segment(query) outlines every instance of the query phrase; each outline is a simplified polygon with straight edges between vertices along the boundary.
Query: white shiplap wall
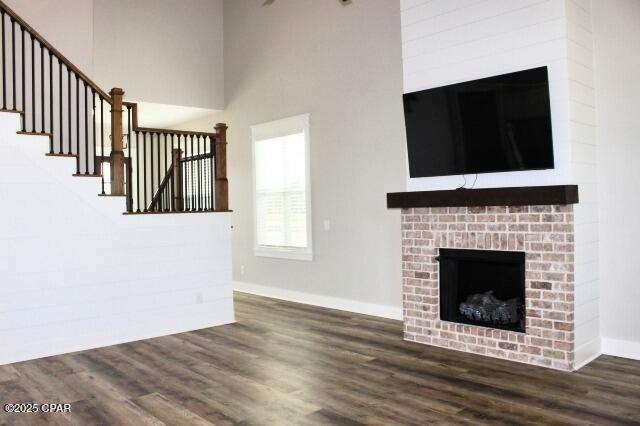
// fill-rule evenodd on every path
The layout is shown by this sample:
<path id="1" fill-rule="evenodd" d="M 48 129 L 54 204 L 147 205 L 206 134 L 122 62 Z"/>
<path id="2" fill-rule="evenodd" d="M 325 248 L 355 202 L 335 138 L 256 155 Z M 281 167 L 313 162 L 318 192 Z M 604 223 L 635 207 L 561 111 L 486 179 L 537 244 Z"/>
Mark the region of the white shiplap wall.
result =
<path id="1" fill-rule="evenodd" d="M 566 0 L 567 60 L 569 87 L 569 134 L 571 145 L 571 162 L 572 182 L 579 185 L 580 201 L 574 208 L 575 222 L 575 310 L 576 366 L 581 366 L 599 354 L 601 350 L 600 338 L 598 245 L 599 241 L 598 222 L 597 163 L 596 118 L 593 61 L 593 41 L 591 19 L 591 0 Z"/>
<path id="2" fill-rule="evenodd" d="M 0 112 L 0 289 L 0 365 L 35 358 L 159 336 L 228 323 L 234 320 L 231 278 L 231 218 L 229 213 L 162 215 L 123 215 L 124 201 L 123 197 L 98 197 L 100 179 L 72 177 L 76 159 L 47 157 L 48 137 L 17 135 L 20 115 Z"/>
<path id="3" fill-rule="evenodd" d="M 576 208 L 576 346 L 578 350 L 576 364 L 580 364 L 599 352 L 597 252 L 598 248 L 597 215 L 595 115 L 594 103 L 590 0 L 402 0 L 404 91 L 409 92 L 546 65 L 549 71 L 555 163 L 554 170 L 482 174 L 478 176 L 476 187 L 524 186 L 576 183 L 580 186 L 580 203 Z M 412 179 L 407 176 L 407 191 L 453 189 L 463 183 L 463 176 L 452 176 Z M 468 176 L 467 181 L 473 181 L 474 176 Z"/>
<path id="4" fill-rule="evenodd" d="M 519 186 L 567 183 L 571 176 L 570 166 L 569 111 L 569 82 L 567 76 L 567 30 L 564 0 L 402 0 L 402 16 L 404 91 L 409 92 L 546 65 L 549 70 L 555 162 L 556 166 L 554 170 L 482 174 L 477 178 L 476 187 Z M 412 179 L 407 177 L 409 191 L 457 188 L 463 183 L 461 175 Z"/>

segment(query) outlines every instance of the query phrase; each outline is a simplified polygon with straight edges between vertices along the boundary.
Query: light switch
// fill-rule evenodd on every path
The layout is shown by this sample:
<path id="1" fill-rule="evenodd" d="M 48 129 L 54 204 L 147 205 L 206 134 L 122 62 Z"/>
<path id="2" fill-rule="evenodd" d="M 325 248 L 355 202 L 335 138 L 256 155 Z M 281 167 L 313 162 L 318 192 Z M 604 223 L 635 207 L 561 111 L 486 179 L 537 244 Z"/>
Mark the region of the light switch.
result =
<path id="1" fill-rule="evenodd" d="M 330 220 L 324 220 L 323 224 L 324 228 L 325 231 L 329 231 L 331 228 L 331 224 Z"/>

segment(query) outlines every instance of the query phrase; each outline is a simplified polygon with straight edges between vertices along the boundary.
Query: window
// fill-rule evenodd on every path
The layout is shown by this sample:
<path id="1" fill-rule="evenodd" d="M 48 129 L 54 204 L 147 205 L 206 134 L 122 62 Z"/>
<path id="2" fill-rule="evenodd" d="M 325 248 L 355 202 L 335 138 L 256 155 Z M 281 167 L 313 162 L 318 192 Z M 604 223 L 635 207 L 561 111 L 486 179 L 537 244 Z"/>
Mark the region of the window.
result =
<path id="1" fill-rule="evenodd" d="M 294 117 L 258 125 L 252 127 L 254 166 L 255 239 L 255 252 L 257 256 L 275 257 L 302 260 L 312 260 L 311 223 L 309 165 L 309 114 Z"/>

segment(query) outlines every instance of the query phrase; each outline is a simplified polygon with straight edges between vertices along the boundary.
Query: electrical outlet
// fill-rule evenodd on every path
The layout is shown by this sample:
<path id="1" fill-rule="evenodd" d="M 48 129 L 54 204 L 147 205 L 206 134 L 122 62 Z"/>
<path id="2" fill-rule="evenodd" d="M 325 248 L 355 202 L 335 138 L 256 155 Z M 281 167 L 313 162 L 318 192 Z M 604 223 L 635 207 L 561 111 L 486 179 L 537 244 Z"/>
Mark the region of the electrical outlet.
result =
<path id="1" fill-rule="evenodd" d="M 196 295 L 196 304 L 203 304 L 204 302 L 204 296 L 202 292 L 197 292 Z"/>
<path id="2" fill-rule="evenodd" d="M 325 231 L 329 231 L 331 228 L 331 224 L 330 220 L 324 220 L 323 225 Z"/>
<path id="3" fill-rule="evenodd" d="M 240 274 L 243 275 L 245 274 L 245 267 L 246 266 L 242 265 L 240 267 Z"/>

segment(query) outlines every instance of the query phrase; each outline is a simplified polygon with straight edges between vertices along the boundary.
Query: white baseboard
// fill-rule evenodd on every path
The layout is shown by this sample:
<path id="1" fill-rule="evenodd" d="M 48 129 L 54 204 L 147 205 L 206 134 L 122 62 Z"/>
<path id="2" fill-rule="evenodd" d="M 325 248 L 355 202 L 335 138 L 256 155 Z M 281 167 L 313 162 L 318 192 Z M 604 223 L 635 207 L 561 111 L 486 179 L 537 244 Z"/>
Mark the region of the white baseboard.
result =
<path id="1" fill-rule="evenodd" d="M 601 346 L 601 342 L 600 338 L 596 338 L 580 346 L 575 349 L 575 359 L 573 371 L 577 371 L 588 364 L 597 358 L 602 354 Z"/>
<path id="2" fill-rule="evenodd" d="M 403 314 L 402 308 L 384 305 L 380 305 L 340 298 L 313 294 L 273 287 L 266 286 L 244 282 L 234 281 L 234 290 L 240 292 L 300 303 L 333 309 L 386 318 L 397 320 L 402 320 Z"/>
<path id="3" fill-rule="evenodd" d="M 640 360 L 640 342 L 603 338 L 602 341 L 602 351 L 604 354 L 626 358 L 637 360 Z"/>

